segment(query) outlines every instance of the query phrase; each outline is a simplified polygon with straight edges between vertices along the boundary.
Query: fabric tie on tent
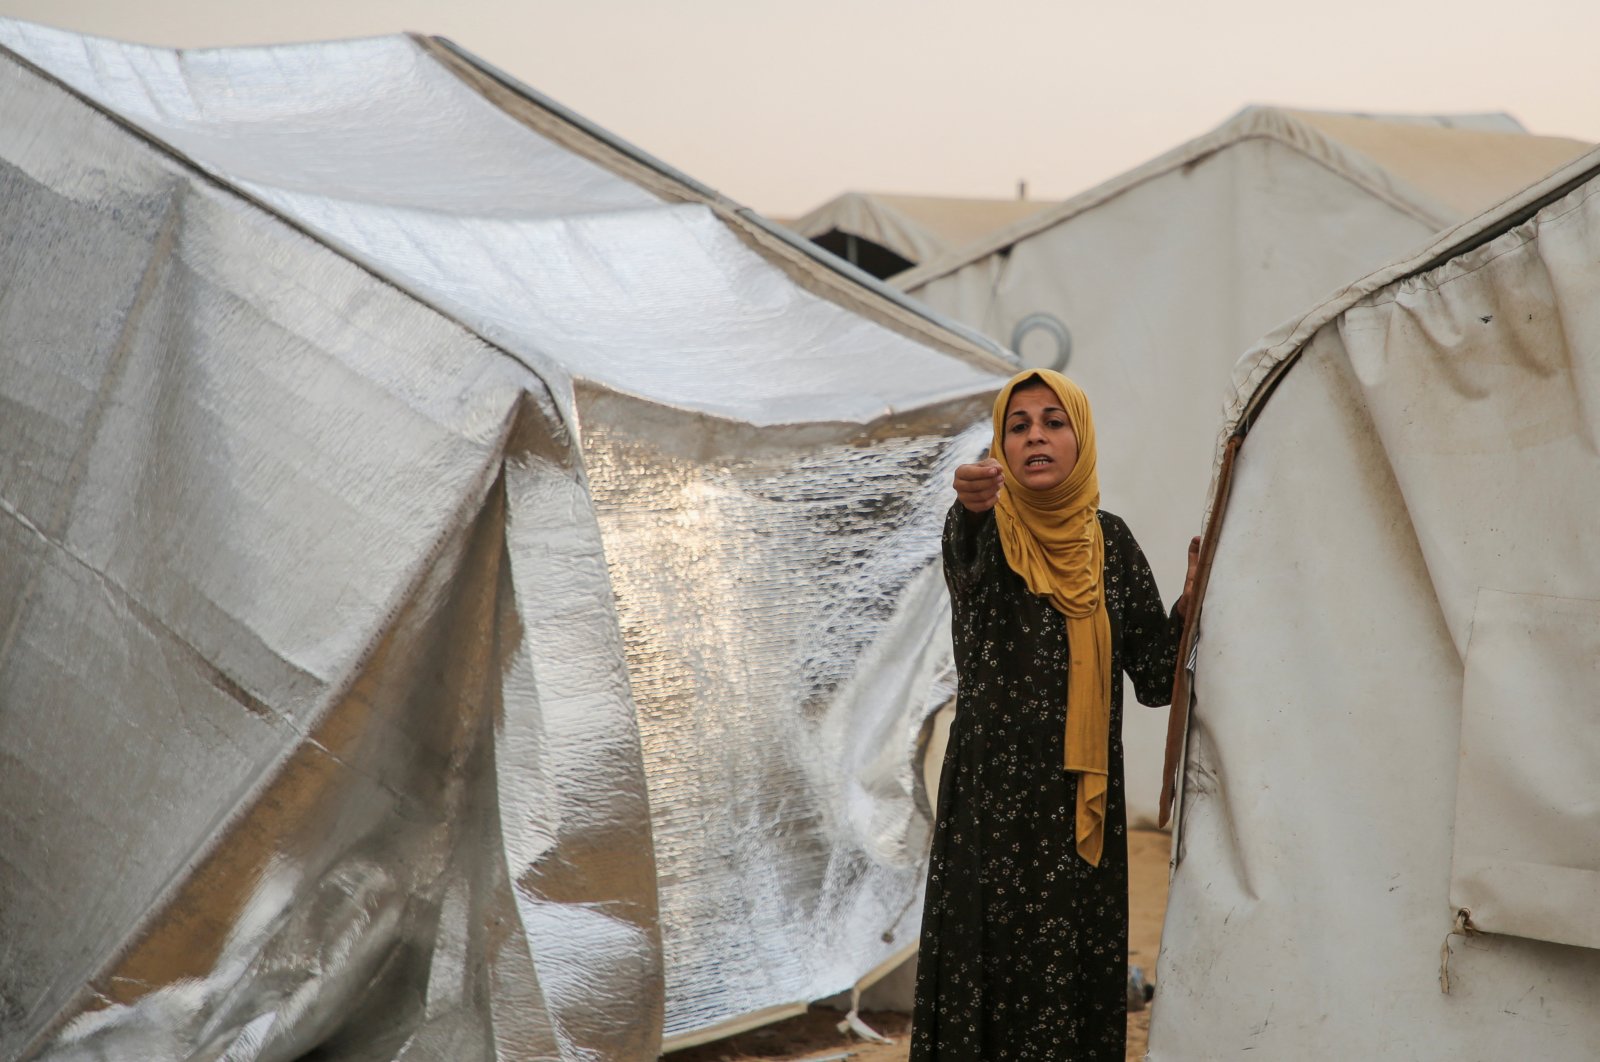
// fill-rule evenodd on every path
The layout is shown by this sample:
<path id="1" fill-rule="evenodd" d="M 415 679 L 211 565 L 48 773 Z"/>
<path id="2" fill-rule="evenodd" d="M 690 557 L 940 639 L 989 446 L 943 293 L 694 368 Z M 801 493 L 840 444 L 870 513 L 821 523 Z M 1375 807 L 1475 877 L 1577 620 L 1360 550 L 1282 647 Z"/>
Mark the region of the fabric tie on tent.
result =
<path id="1" fill-rule="evenodd" d="M 994 433 L 990 453 L 1002 466 L 1005 489 L 994 507 L 999 535 L 1008 565 L 1065 617 L 1070 655 L 1064 753 L 1064 769 L 1077 773 L 1076 846 L 1081 857 L 1098 867 L 1103 849 L 1108 786 L 1111 638 L 1102 585 L 1104 544 L 1097 513 L 1099 497 L 1094 426 L 1087 395 L 1066 376 L 1040 368 L 1015 375 L 998 394 L 993 411 Z M 1035 378 L 1048 385 L 1060 400 L 1078 436 L 1078 459 L 1065 481 L 1043 492 L 1023 486 L 1006 463 L 1003 447 L 1004 420 L 1010 397 L 1019 385 Z"/>

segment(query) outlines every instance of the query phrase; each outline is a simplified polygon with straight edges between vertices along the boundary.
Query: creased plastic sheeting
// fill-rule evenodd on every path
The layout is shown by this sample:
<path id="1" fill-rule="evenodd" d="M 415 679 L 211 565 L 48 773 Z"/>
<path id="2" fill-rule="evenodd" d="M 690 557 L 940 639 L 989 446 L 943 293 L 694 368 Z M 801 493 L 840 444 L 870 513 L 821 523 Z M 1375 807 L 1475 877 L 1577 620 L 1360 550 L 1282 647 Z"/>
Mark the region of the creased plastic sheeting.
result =
<path id="1" fill-rule="evenodd" d="M 1181 843 L 1163 940 L 1151 1059 L 1207 1059 L 1255 1049 L 1267 1058 L 1588 1058 L 1600 1053 L 1600 952 L 1573 945 L 1592 941 L 1593 892 L 1551 886 L 1599 868 L 1591 799 L 1598 764 L 1589 735 L 1596 681 L 1595 601 L 1600 600 L 1600 459 L 1595 448 L 1600 370 L 1600 191 L 1593 154 L 1572 168 L 1585 181 L 1519 224 L 1524 203 L 1565 188 L 1570 172 L 1355 287 L 1241 362 L 1229 429 L 1253 420 L 1238 459 L 1203 614 Z M 1479 934 L 1449 936 L 1463 905 Z M 1441 947 L 1449 938 L 1449 994 L 1441 993 Z M 1514 882 L 1482 873 L 1497 866 L 1525 874 Z"/>
<path id="2" fill-rule="evenodd" d="M 6 868 L 0 876 L 0 1056 L 63 1059 L 293 1059 L 318 1046 L 343 1058 L 651 1058 L 659 1037 L 659 947 L 643 772 L 599 534 L 571 440 L 542 381 L 471 334 L 153 150 L 113 122 L 14 63 L 0 65 L 0 402 L 0 827 Z"/>

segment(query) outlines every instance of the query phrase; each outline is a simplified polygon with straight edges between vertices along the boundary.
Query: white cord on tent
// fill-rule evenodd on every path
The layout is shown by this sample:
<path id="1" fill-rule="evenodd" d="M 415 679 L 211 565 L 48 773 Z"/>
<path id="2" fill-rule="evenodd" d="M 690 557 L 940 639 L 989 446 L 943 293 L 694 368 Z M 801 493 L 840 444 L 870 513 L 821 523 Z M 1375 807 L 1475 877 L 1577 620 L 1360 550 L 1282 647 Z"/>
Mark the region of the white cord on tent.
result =
<path id="1" fill-rule="evenodd" d="M 1461 907 L 1456 914 L 1453 927 L 1447 934 L 1441 946 L 1440 987 L 1442 993 L 1448 995 L 1450 991 L 1450 985 L 1448 963 L 1451 954 L 1449 944 L 1451 935 L 1471 936 L 1478 932 L 1471 922 L 1470 909 Z"/>
<path id="2" fill-rule="evenodd" d="M 860 986 L 851 989 L 851 1008 L 845 1017 L 836 1027 L 840 1033 L 853 1033 L 857 1036 L 870 1042 L 886 1045 L 892 1045 L 894 1041 L 868 1026 L 859 1016 Z"/>

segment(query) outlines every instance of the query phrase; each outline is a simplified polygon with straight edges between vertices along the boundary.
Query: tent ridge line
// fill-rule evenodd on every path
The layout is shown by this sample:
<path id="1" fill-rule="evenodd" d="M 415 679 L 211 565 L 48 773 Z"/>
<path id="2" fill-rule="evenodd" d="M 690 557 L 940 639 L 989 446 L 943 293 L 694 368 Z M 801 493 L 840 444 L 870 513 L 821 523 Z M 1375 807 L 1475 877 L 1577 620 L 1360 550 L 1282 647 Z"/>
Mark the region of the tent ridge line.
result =
<path id="1" fill-rule="evenodd" d="M 1451 220 L 1427 208 L 1422 202 L 1405 199 L 1358 173 L 1341 169 L 1282 131 L 1265 125 L 1265 115 L 1283 116 L 1311 142 L 1330 145 L 1329 156 L 1342 153 L 1358 156 L 1380 170 L 1381 165 L 1359 150 L 1339 142 L 1279 108 L 1247 107 L 1221 126 L 1063 202 L 929 262 L 894 276 L 890 281 L 905 291 L 942 278 L 990 254 L 997 253 L 1031 236 L 1095 208 L 1167 174 L 1201 162 L 1231 146 L 1254 139 L 1264 139 L 1284 145 L 1416 219 L 1439 228 Z M 1397 180 L 1397 187 L 1409 187 Z"/>
<path id="2" fill-rule="evenodd" d="M 724 224 L 780 243 L 847 283 L 834 289 L 839 299 L 870 305 L 858 289 L 862 288 L 888 305 L 890 316 L 912 317 L 919 322 L 916 331 L 922 340 L 936 345 L 953 355 L 1007 377 L 1016 368 L 998 343 L 937 312 L 777 223 L 689 176 L 655 156 L 594 123 L 445 37 L 409 34 L 420 49 L 482 95 L 467 74 L 484 79 L 543 112 L 616 157 L 612 162 L 624 162 L 668 183 L 677 198 L 709 207 Z M 961 350 L 961 342 L 976 350 Z M 491 97 L 487 102 L 502 110 Z M 882 305 L 874 310 L 884 314 Z"/>
<path id="3" fill-rule="evenodd" d="M 735 204 L 725 196 L 644 150 L 619 137 L 483 59 L 444 36 L 407 33 L 423 53 L 444 52 L 601 144 L 681 186 L 695 198 L 710 203 Z"/>
<path id="4" fill-rule="evenodd" d="M 1542 211 L 1573 192 L 1600 174 L 1600 164 L 1596 164 L 1522 206 L 1496 223 L 1440 251 L 1406 276 L 1395 278 L 1401 280 L 1433 270 L 1496 239 L 1530 221 Z"/>

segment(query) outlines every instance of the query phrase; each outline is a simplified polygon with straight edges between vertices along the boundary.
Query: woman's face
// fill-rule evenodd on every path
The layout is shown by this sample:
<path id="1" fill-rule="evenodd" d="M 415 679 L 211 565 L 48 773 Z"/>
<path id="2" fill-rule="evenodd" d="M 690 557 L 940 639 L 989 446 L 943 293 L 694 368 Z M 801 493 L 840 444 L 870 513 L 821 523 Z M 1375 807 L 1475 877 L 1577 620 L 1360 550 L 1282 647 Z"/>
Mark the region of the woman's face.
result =
<path id="1" fill-rule="evenodd" d="M 1003 425 L 1003 452 L 1012 475 L 1023 485 L 1035 490 L 1046 490 L 1062 484 L 1074 467 L 1078 456 L 1078 441 L 1073 427 L 1056 394 L 1046 385 L 1036 384 L 1015 390 L 1009 400 Z"/>

